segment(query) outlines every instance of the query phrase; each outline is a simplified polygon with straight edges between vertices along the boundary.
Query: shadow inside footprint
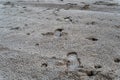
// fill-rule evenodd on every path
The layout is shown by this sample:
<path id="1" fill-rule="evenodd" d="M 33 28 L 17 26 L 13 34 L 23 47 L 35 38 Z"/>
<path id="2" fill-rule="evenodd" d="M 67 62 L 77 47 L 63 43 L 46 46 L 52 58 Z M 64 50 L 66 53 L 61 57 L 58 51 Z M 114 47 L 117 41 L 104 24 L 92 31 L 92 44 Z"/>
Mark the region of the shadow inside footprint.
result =
<path id="1" fill-rule="evenodd" d="M 93 41 L 98 41 L 98 39 L 93 37 L 89 37 L 85 39 L 87 39 Z"/>
<path id="2" fill-rule="evenodd" d="M 120 58 L 115 58 L 114 61 L 116 63 L 120 63 Z"/>
<path id="3" fill-rule="evenodd" d="M 21 28 L 19 27 L 15 27 L 13 28 L 9 29 L 11 30 L 19 30 Z"/>
<path id="4" fill-rule="evenodd" d="M 55 29 L 54 32 L 40 33 L 44 36 L 53 36 L 59 38 L 59 37 L 67 35 L 68 33 L 62 31 L 65 29 L 61 28 L 57 28 L 59 29 Z"/>
<path id="5" fill-rule="evenodd" d="M 35 46 L 39 46 L 39 43 L 36 43 Z"/>
<path id="6" fill-rule="evenodd" d="M 90 22 L 85 23 L 88 25 L 95 25 L 97 23 L 94 21 Z"/>
<path id="7" fill-rule="evenodd" d="M 72 18 L 70 16 L 68 17 L 63 18 L 67 21 L 72 22 L 73 22 Z"/>
<path id="8" fill-rule="evenodd" d="M 93 66 L 97 69 L 99 69 L 103 67 L 100 65 L 97 65 Z"/>
<path id="9" fill-rule="evenodd" d="M 26 35 L 30 35 L 30 33 L 26 33 Z"/>
<path id="10" fill-rule="evenodd" d="M 54 31 L 54 36 L 59 37 L 63 36 L 62 35 L 62 31 L 65 29 L 59 28 Z"/>
<path id="11" fill-rule="evenodd" d="M 91 70 L 92 71 L 86 71 L 87 76 L 94 76 L 95 75 L 95 71 Z"/>
<path id="12" fill-rule="evenodd" d="M 81 9 L 83 10 L 87 10 L 90 9 L 90 5 L 89 4 L 85 4 Z"/>
<path id="13" fill-rule="evenodd" d="M 46 63 L 42 63 L 41 67 L 47 67 L 49 65 Z"/>
<path id="14" fill-rule="evenodd" d="M 54 31 L 57 31 L 61 32 L 65 29 L 59 28 Z"/>
<path id="15" fill-rule="evenodd" d="M 55 34 L 52 32 L 48 32 L 46 33 L 40 33 L 44 36 L 51 36 Z"/>

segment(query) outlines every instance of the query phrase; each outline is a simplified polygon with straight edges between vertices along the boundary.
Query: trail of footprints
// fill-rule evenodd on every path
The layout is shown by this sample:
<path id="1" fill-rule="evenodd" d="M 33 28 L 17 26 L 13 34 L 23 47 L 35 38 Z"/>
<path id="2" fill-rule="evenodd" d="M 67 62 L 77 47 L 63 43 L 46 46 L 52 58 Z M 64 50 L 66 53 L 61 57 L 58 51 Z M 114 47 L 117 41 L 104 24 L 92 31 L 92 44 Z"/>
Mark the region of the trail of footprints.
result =
<path id="1" fill-rule="evenodd" d="M 57 29 L 53 32 L 42 33 L 43 36 L 48 36 L 61 37 L 67 35 L 68 33 L 62 31 L 65 29 L 59 28 Z"/>
<path id="2" fill-rule="evenodd" d="M 88 68 L 84 68 L 86 67 L 82 66 L 80 59 L 78 56 L 77 52 L 69 52 L 66 56 L 65 62 L 61 62 L 56 64 L 58 66 L 62 66 L 60 65 L 64 66 L 65 64 L 67 73 L 76 72 L 81 72 L 83 74 L 87 74 L 85 75 L 89 77 L 93 76 L 97 78 L 98 76 L 98 79 L 101 75 L 103 78 L 104 79 L 108 80 L 111 79 L 112 80 L 112 78 L 108 76 L 105 75 L 110 73 L 103 74 L 102 71 L 100 71 L 98 70 L 102 68 L 102 64 L 101 66 L 100 64 L 94 65 L 94 69 Z M 65 29 L 59 28 L 57 29 L 53 32 L 49 32 L 41 34 L 44 36 L 48 36 L 61 37 L 63 36 L 63 32 L 65 35 L 65 32 L 62 31 Z M 91 41 L 95 41 L 93 42 L 100 40 L 98 38 L 91 36 L 92 37 L 87 37 L 86 39 Z M 116 63 L 120 63 L 120 58 L 115 58 L 114 61 Z M 42 66 L 46 67 L 49 65 L 45 63 L 44 63 L 40 66 L 44 67 Z M 54 59 L 56 59 L 55 57 Z M 104 77 L 105 76 L 107 77 Z"/>
<path id="3" fill-rule="evenodd" d="M 64 66 L 65 64 L 66 68 L 66 71 L 69 71 L 67 72 L 72 71 L 78 71 L 81 67 L 82 69 L 80 60 L 77 53 L 78 52 L 70 52 L 66 55 L 66 59 L 58 59 L 58 61 L 56 57 L 54 57 L 50 58 L 57 61 L 55 64 L 55 65 L 60 66 Z M 49 65 L 47 62 L 46 63 L 42 63 L 41 66 L 42 67 L 46 67 L 46 69 Z"/>
<path id="4" fill-rule="evenodd" d="M 56 63 L 56 66 L 66 66 L 66 70 L 68 73 L 71 72 L 78 72 L 78 71 L 82 73 L 85 73 L 87 77 L 88 76 L 91 77 L 91 76 L 95 76 L 99 74 L 100 75 L 104 75 L 99 71 L 97 71 L 97 69 L 101 69 L 103 67 L 99 64 L 94 66 L 94 69 L 87 69 L 84 67 L 83 67 L 79 58 L 77 52 L 70 52 L 66 55 L 66 59 L 61 62 Z M 67 35 L 69 34 L 65 32 L 63 28 L 58 28 L 56 29 L 52 32 L 50 32 L 42 33 L 43 36 L 50 37 L 51 36 L 56 38 L 60 38 L 66 35 Z M 100 40 L 98 38 L 91 36 L 92 37 L 87 37 L 86 39 L 91 41 L 95 41 L 93 42 Z M 47 63 L 43 63 L 42 62 L 41 67 L 47 68 L 49 65 L 49 63 L 45 62 Z M 116 58 L 113 60 L 116 64 L 120 63 L 120 58 Z M 14 27 L 16 28 L 11 28 L 11 30 L 19 30 L 19 27 Z M 71 18 L 67 17 L 67 18 L 64 19 L 68 19 L 72 21 Z M 34 44 L 37 46 L 39 46 L 39 43 Z M 30 33 L 27 33 L 27 35 L 30 35 Z M 56 60 L 55 56 L 54 59 Z M 109 79 L 110 78 L 106 79 L 109 80 Z M 95 23 L 90 23 L 93 24 Z"/>
<path id="5" fill-rule="evenodd" d="M 29 63 L 29 59 L 28 57 L 27 61 L 28 59 L 27 66 L 26 65 L 26 58 L 18 57 L 21 59 L 16 58 L 15 60 L 14 58 L 9 60 L 8 63 L 10 60 L 10 66 L 12 61 L 13 64 L 12 65 L 20 65 L 24 64 L 23 65 L 26 69 L 29 65 L 30 64 L 34 64 L 34 60 L 35 62 L 38 62 L 33 66 L 38 65 L 38 63 L 42 64 L 40 66 L 41 68 L 39 69 L 44 69 L 42 70 L 47 74 L 44 74 L 44 75 L 48 74 L 45 72 L 52 72 L 50 68 L 51 65 L 51 67 L 58 66 L 55 68 L 61 68 L 59 67 L 66 66 L 66 68 L 65 70 L 62 69 L 65 68 L 65 67 L 62 68 L 61 71 L 58 71 L 59 75 L 61 75 L 61 77 L 68 76 L 66 77 L 70 77 L 71 75 L 73 78 L 73 80 L 81 80 L 80 77 L 84 76 L 91 77 L 89 78 L 93 77 L 97 78 L 94 80 L 113 80 L 111 76 L 109 76 L 107 75 L 111 73 L 104 73 L 101 71 L 97 69 L 99 69 L 103 67 L 99 64 L 95 65 L 93 70 L 93 67 L 92 69 L 90 68 L 86 68 L 86 66 L 82 66 L 82 64 L 77 52 L 70 52 L 66 54 L 66 58 L 65 59 L 61 59 L 56 57 L 47 58 L 49 57 L 40 57 L 39 55 L 39 58 L 37 54 L 32 61 L 32 62 L 30 61 Z M 41 72 L 40 72 L 38 68 L 34 70 L 39 71 L 35 73 L 33 72 L 31 72 L 33 77 L 34 73 L 36 77 L 34 77 L 34 78 L 38 77 L 37 78 L 39 77 Z M 115 58 L 115 62 L 118 62 L 116 63 L 120 62 L 119 60 L 120 60 L 119 58 Z M 102 77 L 99 76 L 102 76 L 103 79 L 98 79 Z M 55 72 L 54 68 L 53 67 L 53 72 Z M 60 79 L 58 80 L 62 80 L 64 79 Z M 42 60 L 40 61 L 39 62 L 38 60 Z M 20 69 L 21 67 L 18 66 Z M 23 73 L 25 72 L 23 71 L 22 71 Z M 40 80 L 40 79 L 41 78 L 37 79 Z M 82 79 L 85 80 L 87 79 Z M 36 61 L 36 58 L 37 60 L 37 61 Z M 13 66 L 15 67 L 17 66 L 15 66 Z M 58 70 L 60 69 L 56 69 Z M 70 78 L 66 78 L 68 79 Z"/>
<path id="6" fill-rule="evenodd" d="M 69 72 L 74 71 L 72 72 L 76 71 L 77 72 L 78 71 L 84 73 L 88 76 L 94 76 L 98 74 L 102 74 L 100 72 L 93 69 L 86 69 L 83 67 L 82 66 L 80 59 L 78 56 L 77 52 L 69 52 L 66 56 L 66 58 L 63 63 L 61 62 L 56 63 L 57 66 L 65 65 L 66 67 L 66 71 Z M 63 31 L 65 30 L 62 28 L 57 28 L 59 29 L 55 29 L 54 32 L 50 32 L 42 33 L 43 36 L 51 36 L 57 38 L 67 35 L 69 34 Z M 85 39 L 92 41 L 98 41 L 99 39 L 95 37 L 88 37 Z M 49 65 L 48 63 L 43 63 L 42 62 L 41 67 L 47 68 Z M 64 19 L 67 21 L 73 22 L 72 18 L 70 17 L 65 17 Z M 120 64 L 120 58 L 115 58 L 113 61 L 118 64 L 119 62 Z M 99 64 L 94 66 L 95 69 L 99 69 L 103 67 Z M 89 22 L 85 24 L 89 25 L 93 25 L 97 23 L 94 22 Z M 16 28 L 12 28 L 9 30 L 18 30 L 21 28 L 19 27 L 14 27 Z M 89 5 L 85 5 L 82 9 L 89 9 Z M 12 4 L 9 2 L 8 2 L 5 4 L 3 5 L 14 5 Z M 120 26 L 119 25 L 117 25 L 113 27 L 117 28 L 120 28 Z M 39 46 L 39 43 L 34 44 L 37 46 Z M 30 35 L 30 33 L 27 33 L 27 35 Z M 56 60 L 56 59 L 54 56 L 53 58 Z M 109 79 L 112 80 L 110 78 L 106 79 L 109 80 Z M 96 3 L 94 4 L 98 4 L 98 5 L 100 4 Z M 62 1 L 64 0 L 60 0 Z"/>
<path id="7" fill-rule="evenodd" d="M 82 66 L 82 64 L 79 57 L 78 58 L 78 53 L 76 52 L 70 52 L 66 54 L 66 59 L 64 60 L 56 58 L 57 57 L 52 57 L 51 59 L 57 60 L 60 62 L 56 62 L 55 66 L 66 66 L 66 67 L 65 71 L 59 71 L 62 73 L 59 75 L 68 76 L 74 76 L 74 79 L 79 80 L 77 79 L 82 79 L 79 77 L 83 76 L 87 76 L 91 78 L 94 77 L 95 77 L 95 80 L 101 80 L 102 79 L 103 80 L 113 80 L 113 77 L 111 77 L 115 75 L 114 74 L 110 72 L 105 72 L 105 73 L 99 70 L 100 69 L 103 67 L 99 64 L 94 65 L 94 69 L 92 68 L 86 68 L 86 66 Z M 49 65 L 48 63 L 43 63 L 42 62 L 41 67 L 47 68 Z M 120 59 L 118 58 L 117 58 L 114 60 L 116 63 L 120 63 Z M 100 79 L 98 78 L 102 78 Z M 110 75 L 112 76 L 109 76 Z"/>
<path id="8" fill-rule="evenodd" d="M 103 67 L 99 64 L 94 66 L 94 69 L 88 68 L 87 68 L 84 66 L 82 66 L 80 59 L 78 56 L 77 52 L 70 52 L 66 55 L 66 59 L 62 61 L 59 61 L 60 60 L 61 60 L 63 59 L 59 59 L 57 60 L 60 62 L 57 63 L 56 66 L 66 66 L 66 70 L 64 71 L 59 71 L 63 74 L 59 74 L 62 75 L 64 74 L 65 77 L 65 75 L 69 76 L 73 76 L 73 74 L 75 78 L 79 78 L 79 80 L 81 76 L 95 77 L 97 80 L 99 80 L 99 78 L 102 78 L 99 76 L 102 76 L 103 79 L 107 80 L 111 79 L 109 80 L 112 80 L 112 77 L 108 76 L 105 75 L 109 74 L 111 73 L 103 73 L 102 71 L 96 70 L 101 68 Z M 43 63 L 42 62 L 41 67 L 47 68 L 49 65 L 48 63 Z M 52 59 L 56 60 L 58 59 L 56 57 L 52 57 Z M 118 60 L 117 61 L 118 63 Z M 82 74 L 79 74 L 80 73 Z"/>

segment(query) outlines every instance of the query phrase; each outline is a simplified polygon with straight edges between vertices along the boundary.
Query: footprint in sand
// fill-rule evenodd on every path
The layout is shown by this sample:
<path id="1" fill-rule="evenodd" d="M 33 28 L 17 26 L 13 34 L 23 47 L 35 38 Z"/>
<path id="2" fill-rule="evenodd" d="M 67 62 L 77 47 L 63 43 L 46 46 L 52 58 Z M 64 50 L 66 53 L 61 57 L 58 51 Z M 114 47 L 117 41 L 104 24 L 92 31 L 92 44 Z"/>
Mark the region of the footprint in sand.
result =
<path id="1" fill-rule="evenodd" d="M 67 58 L 68 62 L 67 63 L 67 67 L 68 71 L 77 71 L 80 66 L 80 61 L 76 52 L 71 52 L 67 54 Z"/>
<path id="2" fill-rule="evenodd" d="M 85 38 L 92 41 L 98 41 L 98 39 L 94 37 L 87 37 L 89 38 Z"/>
<path id="3" fill-rule="evenodd" d="M 115 58 L 114 61 L 116 63 L 120 63 L 120 58 Z"/>
<path id="4" fill-rule="evenodd" d="M 61 28 L 59 28 L 55 30 L 54 35 L 56 37 L 61 37 L 62 35 L 62 33 L 63 29 Z"/>
<path id="5" fill-rule="evenodd" d="M 62 31 L 65 29 L 59 28 L 57 30 L 56 28 L 54 32 L 52 32 L 42 33 L 43 36 L 55 36 L 53 37 L 57 38 L 67 35 L 68 33 Z"/>

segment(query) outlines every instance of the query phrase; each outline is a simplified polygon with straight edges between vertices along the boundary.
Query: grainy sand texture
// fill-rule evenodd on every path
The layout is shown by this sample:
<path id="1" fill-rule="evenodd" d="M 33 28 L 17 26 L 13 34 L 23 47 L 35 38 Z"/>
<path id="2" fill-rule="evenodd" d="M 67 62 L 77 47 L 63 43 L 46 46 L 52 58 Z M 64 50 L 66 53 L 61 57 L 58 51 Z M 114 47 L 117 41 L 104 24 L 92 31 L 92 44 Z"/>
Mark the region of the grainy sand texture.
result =
<path id="1" fill-rule="evenodd" d="M 0 80 L 120 80 L 120 0 L 0 0 Z"/>

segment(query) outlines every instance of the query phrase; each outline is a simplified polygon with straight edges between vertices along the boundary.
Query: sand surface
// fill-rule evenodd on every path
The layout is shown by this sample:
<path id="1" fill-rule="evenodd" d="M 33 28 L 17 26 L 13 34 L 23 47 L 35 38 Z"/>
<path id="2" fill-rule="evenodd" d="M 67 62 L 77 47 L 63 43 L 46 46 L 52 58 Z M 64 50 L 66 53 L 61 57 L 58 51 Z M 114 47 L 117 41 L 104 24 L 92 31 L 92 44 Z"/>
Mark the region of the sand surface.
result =
<path id="1" fill-rule="evenodd" d="M 8 0 L 0 0 L 0 80 L 120 80 L 120 0 Z"/>

